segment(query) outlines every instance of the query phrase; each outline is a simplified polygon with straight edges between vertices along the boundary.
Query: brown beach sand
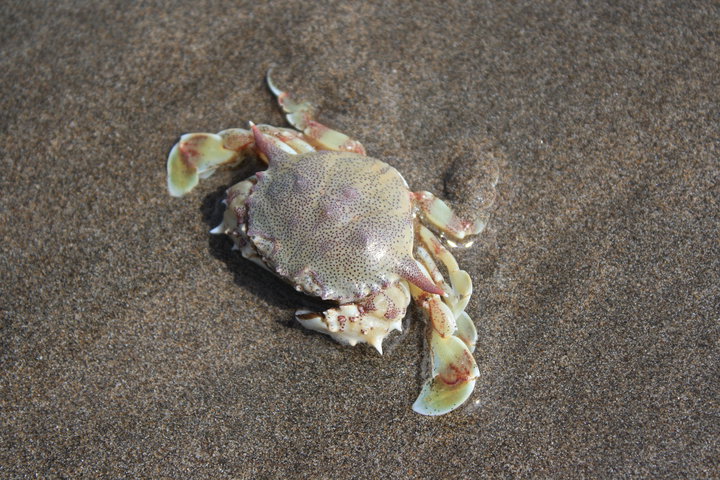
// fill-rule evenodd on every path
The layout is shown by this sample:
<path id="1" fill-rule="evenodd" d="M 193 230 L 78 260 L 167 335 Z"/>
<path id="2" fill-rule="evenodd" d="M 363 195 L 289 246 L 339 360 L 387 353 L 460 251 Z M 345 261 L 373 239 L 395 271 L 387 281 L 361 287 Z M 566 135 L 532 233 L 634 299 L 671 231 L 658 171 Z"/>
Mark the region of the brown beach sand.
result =
<path id="1" fill-rule="evenodd" d="M 140 2 L 136 5 L 22 1 L 0 5 L 0 414 L 0 478 L 717 478 L 720 458 L 720 226 L 720 8 L 711 2 L 635 2 L 632 8 L 598 2 L 513 3 L 417 2 L 246 2 Z M 454 144 L 490 141 L 504 157 L 498 198 L 488 230 L 474 248 L 456 254 L 474 280 L 476 292 L 468 308 L 480 334 L 476 357 L 482 373 L 470 402 L 457 412 L 437 419 L 418 416 L 409 409 L 420 386 L 423 327 L 417 320 L 379 356 L 370 347 L 347 348 L 298 327 L 291 315 L 302 298 L 283 283 L 229 252 L 229 242 L 207 236 L 220 194 L 234 176 L 220 173 L 184 199 L 170 199 L 165 190 L 165 157 L 180 133 L 244 126 L 248 122 L 283 124 L 262 79 L 271 62 L 278 63 L 277 79 L 320 105 L 324 121 L 361 139 L 372 154 L 390 159 L 414 187 L 444 193 L 443 179 L 464 159 Z M 469 177 L 462 191 L 471 191 L 477 178 Z"/>

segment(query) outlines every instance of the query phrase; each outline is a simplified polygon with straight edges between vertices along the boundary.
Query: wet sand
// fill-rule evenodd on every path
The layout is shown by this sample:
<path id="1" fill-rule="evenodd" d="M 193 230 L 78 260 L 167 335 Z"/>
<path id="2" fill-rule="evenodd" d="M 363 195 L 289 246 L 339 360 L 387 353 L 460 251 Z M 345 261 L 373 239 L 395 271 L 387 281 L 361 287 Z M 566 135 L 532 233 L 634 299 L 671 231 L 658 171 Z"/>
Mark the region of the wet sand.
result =
<path id="1" fill-rule="evenodd" d="M 0 231 L 2 238 L 0 293 L 0 478 L 83 478 L 717 478 L 720 458 L 720 241 L 720 93 L 720 10 L 709 2 L 679 5 L 651 3 L 628 7 L 568 2 L 545 6 L 534 2 L 464 7 L 462 2 L 422 2 L 422 6 L 296 2 L 248 2 L 245 8 L 201 0 L 180 8 L 160 1 L 117 7 L 59 2 L 21 2 L 0 6 Z M 475 293 L 467 309 L 480 333 L 475 357 L 482 372 L 470 401 L 456 412 L 437 418 L 420 417 L 409 409 L 422 383 L 423 325 L 416 310 L 404 333 L 389 340 L 382 358 L 371 347 L 344 347 L 298 326 L 292 312 L 306 300 L 272 275 L 230 253 L 230 241 L 208 236 L 224 188 L 252 170 L 217 174 L 181 200 L 167 196 L 164 158 L 181 133 L 246 126 L 247 121 L 284 125 L 263 80 L 264 71 L 275 62 L 277 81 L 319 104 L 321 120 L 361 140 L 372 155 L 386 159 L 403 173 L 413 189 L 434 191 L 467 206 L 484 181 L 472 152 L 491 144 L 501 162 L 499 190 L 486 232 L 471 249 L 456 251 L 458 260 L 474 279 Z"/>

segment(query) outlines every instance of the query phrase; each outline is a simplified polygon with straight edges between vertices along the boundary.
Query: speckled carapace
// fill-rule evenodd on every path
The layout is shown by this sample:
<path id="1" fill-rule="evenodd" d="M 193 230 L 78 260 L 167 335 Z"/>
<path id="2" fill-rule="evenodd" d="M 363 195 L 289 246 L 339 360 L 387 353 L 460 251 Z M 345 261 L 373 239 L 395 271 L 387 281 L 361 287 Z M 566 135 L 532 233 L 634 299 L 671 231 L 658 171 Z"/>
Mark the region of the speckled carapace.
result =
<path id="1" fill-rule="evenodd" d="M 426 290 L 442 294 L 442 290 L 421 272 L 412 256 L 414 237 L 411 193 L 400 174 L 384 162 L 354 153 L 320 151 L 296 155 L 284 154 L 272 159 L 267 170 L 256 175 L 257 181 L 247 204 L 249 218 L 247 234 L 264 260 L 280 275 L 309 294 L 345 303 L 362 298 L 404 278 Z"/>

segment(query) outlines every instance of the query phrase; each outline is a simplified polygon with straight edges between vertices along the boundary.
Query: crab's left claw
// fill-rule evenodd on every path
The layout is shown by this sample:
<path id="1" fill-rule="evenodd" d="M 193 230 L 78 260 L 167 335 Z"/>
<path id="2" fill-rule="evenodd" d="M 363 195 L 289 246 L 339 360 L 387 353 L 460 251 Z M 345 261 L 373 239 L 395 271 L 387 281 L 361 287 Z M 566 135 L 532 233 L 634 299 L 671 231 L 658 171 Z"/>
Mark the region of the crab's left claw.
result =
<path id="1" fill-rule="evenodd" d="M 244 150 L 251 146 L 254 140 L 252 135 L 248 130 L 240 129 L 229 129 L 218 134 L 204 133 L 193 133 L 182 135 L 179 142 L 172 149 L 168 157 L 167 166 L 167 176 L 168 190 L 172 196 L 180 197 L 192 190 L 197 184 L 199 179 L 209 177 L 220 167 L 237 165 L 244 157 Z"/>

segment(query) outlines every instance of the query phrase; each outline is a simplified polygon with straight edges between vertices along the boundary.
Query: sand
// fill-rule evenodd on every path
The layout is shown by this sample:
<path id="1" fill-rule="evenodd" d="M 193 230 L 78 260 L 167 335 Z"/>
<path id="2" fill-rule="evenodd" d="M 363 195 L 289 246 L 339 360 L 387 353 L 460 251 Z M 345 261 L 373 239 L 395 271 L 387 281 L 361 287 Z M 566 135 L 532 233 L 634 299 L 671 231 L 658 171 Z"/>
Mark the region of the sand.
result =
<path id="1" fill-rule="evenodd" d="M 411 2 L 181 2 L 99 3 L 5 1 L 0 8 L 0 273 L 0 478 L 717 478 L 720 467 L 720 209 L 720 9 L 711 3 L 637 2 L 630 6 L 592 2 L 517 3 Z M 275 277 L 231 253 L 229 241 L 207 235 L 225 188 L 251 170 L 218 174 L 182 199 L 169 198 L 165 188 L 165 158 L 180 134 L 245 126 L 248 122 L 284 124 L 262 77 L 273 62 L 278 82 L 318 104 L 323 121 L 361 140 L 370 153 L 398 167 L 414 189 L 429 189 L 467 206 L 484 181 L 472 153 L 490 144 L 500 162 L 500 182 L 487 230 L 472 248 L 455 252 L 476 285 L 468 310 L 480 333 L 475 355 L 481 374 L 472 397 L 460 410 L 439 418 L 421 417 L 410 410 L 421 384 L 424 326 L 416 310 L 404 334 L 391 338 L 382 357 L 369 347 L 344 347 L 299 327 L 292 312 L 304 299 Z"/>

